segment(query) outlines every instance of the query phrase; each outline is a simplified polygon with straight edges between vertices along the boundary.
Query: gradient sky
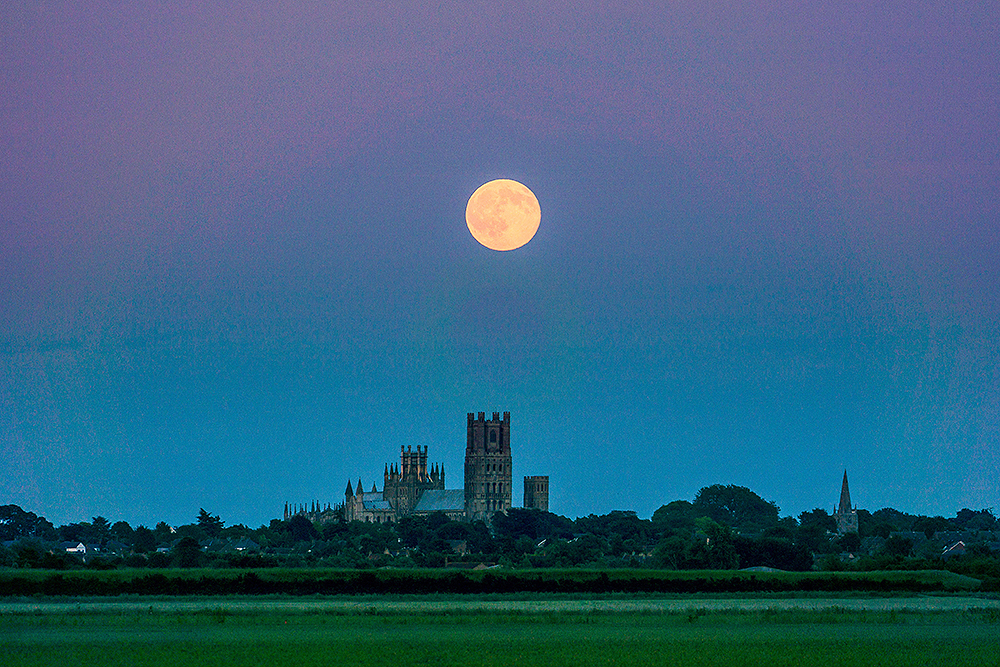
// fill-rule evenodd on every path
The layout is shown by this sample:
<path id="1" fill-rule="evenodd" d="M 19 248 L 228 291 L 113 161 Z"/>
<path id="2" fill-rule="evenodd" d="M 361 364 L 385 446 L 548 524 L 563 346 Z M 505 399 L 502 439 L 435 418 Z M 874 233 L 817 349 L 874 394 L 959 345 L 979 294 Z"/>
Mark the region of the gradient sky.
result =
<path id="1" fill-rule="evenodd" d="M 59 524 L 101 516 L 133 523 L 191 523 L 202 506 L 231 524 L 259 525 L 282 513 L 284 502 L 339 501 L 349 478 L 372 483 L 403 445 L 429 445 L 430 460 L 445 463 L 448 488 L 461 488 L 466 412 L 511 411 L 516 506 L 522 475 L 549 474 L 552 511 L 569 516 L 632 508 L 642 516 L 713 483 L 746 485 L 790 514 L 835 505 L 845 467 L 858 506 L 951 516 L 960 508 L 1000 507 L 1000 50 L 1000 5 L 994 1 L 764 2 L 416 2 L 72 3 L 8 1 L 0 11 L 0 504 L 16 503 Z M 464 224 L 465 201 L 481 183 L 500 176 L 525 182 L 542 203 L 542 226 L 528 246 L 502 254 L 477 245 Z"/>

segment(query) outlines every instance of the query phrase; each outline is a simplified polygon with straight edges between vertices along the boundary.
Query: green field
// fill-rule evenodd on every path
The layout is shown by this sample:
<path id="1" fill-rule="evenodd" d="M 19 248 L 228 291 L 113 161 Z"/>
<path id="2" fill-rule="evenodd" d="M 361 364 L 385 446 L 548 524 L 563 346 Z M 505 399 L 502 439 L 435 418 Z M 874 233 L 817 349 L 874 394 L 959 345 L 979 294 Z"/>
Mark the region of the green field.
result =
<path id="1" fill-rule="evenodd" d="M 436 602 L 416 599 L 368 597 L 351 599 L 277 599 L 243 598 L 57 602 L 13 601 L 0 605 L 0 661 L 5 665 L 228 665 L 308 666 L 470 665 L 825 665 L 996 665 L 1000 656 L 1000 602 L 994 598 L 789 599 L 551 600 L 466 599 Z"/>

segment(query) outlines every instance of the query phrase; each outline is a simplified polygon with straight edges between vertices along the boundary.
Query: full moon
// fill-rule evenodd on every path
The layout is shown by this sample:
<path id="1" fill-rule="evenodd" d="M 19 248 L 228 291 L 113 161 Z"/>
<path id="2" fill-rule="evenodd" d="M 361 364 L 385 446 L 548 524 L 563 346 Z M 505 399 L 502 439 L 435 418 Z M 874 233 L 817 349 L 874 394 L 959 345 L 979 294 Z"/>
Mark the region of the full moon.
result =
<path id="1" fill-rule="evenodd" d="M 474 238 L 485 247 L 499 251 L 508 251 L 521 247 L 531 240 L 539 227 L 541 214 L 538 200 L 528 188 L 519 182 L 507 179 L 496 179 L 488 182 L 478 188 L 469 199 L 466 211 L 466 219 L 467 225 Z"/>

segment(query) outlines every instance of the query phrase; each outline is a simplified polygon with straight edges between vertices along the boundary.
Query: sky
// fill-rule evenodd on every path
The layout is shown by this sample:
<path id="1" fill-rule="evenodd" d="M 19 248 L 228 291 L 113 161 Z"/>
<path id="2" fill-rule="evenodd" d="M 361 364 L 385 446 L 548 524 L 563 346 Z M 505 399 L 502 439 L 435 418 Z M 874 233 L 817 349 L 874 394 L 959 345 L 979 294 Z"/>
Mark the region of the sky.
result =
<path id="1" fill-rule="evenodd" d="M 0 504 L 14 503 L 60 524 L 103 517 L 139 524 L 194 522 L 200 508 L 254 528 L 282 515 L 284 503 L 340 502 L 348 480 L 376 482 L 403 445 L 427 445 L 430 461 L 444 464 L 447 488 L 462 488 L 466 413 L 510 411 L 515 507 L 524 475 L 549 475 L 551 511 L 572 517 L 624 509 L 645 516 L 712 483 L 747 486 L 789 515 L 836 504 L 845 468 L 857 506 L 952 517 L 960 508 L 1000 508 L 1000 105 L 1000 5 L 991 1 L 865 1 L 479 2 L 8 2 L 0 8 Z M 499 253 L 476 244 L 464 222 L 465 204 L 476 187 L 493 178 L 517 179 L 534 191 L 543 212 L 537 236 L 521 249 Z"/>

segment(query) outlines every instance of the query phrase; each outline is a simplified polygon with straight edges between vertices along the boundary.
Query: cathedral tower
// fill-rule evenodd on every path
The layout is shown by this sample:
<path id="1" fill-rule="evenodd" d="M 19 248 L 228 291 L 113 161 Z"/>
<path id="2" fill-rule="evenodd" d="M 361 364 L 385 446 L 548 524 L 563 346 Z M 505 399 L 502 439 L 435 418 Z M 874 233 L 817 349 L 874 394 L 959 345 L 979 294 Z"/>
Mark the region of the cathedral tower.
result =
<path id="1" fill-rule="evenodd" d="M 524 481 L 523 504 L 524 508 L 532 508 L 548 512 L 549 476 L 525 476 Z"/>
<path id="2" fill-rule="evenodd" d="M 404 447 L 400 445 L 400 462 L 398 466 L 385 465 L 384 476 L 383 497 L 400 516 L 410 515 L 425 491 L 433 489 L 444 489 L 444 471 L 443 466 L 434 465 L 428 470 L 427 446 L 422 447 L 417 444 L 415 452 L 410 445 Z"/>
<path id="3" fill-rule="evenodd" d="M 465 459 L 465 513 L 467 521 L 486 520 L 496 512 L 508 510 L 511 506 L 512 488 L 510 434 L 509 430 L 510 412 L 504 412 L 502 418 L 499 412 L 494 412 L 491 420 L 487 420 L 484 412 L 480 412 L 477 417 L 472 413 L 467 414 L 467 445 Z"/>

